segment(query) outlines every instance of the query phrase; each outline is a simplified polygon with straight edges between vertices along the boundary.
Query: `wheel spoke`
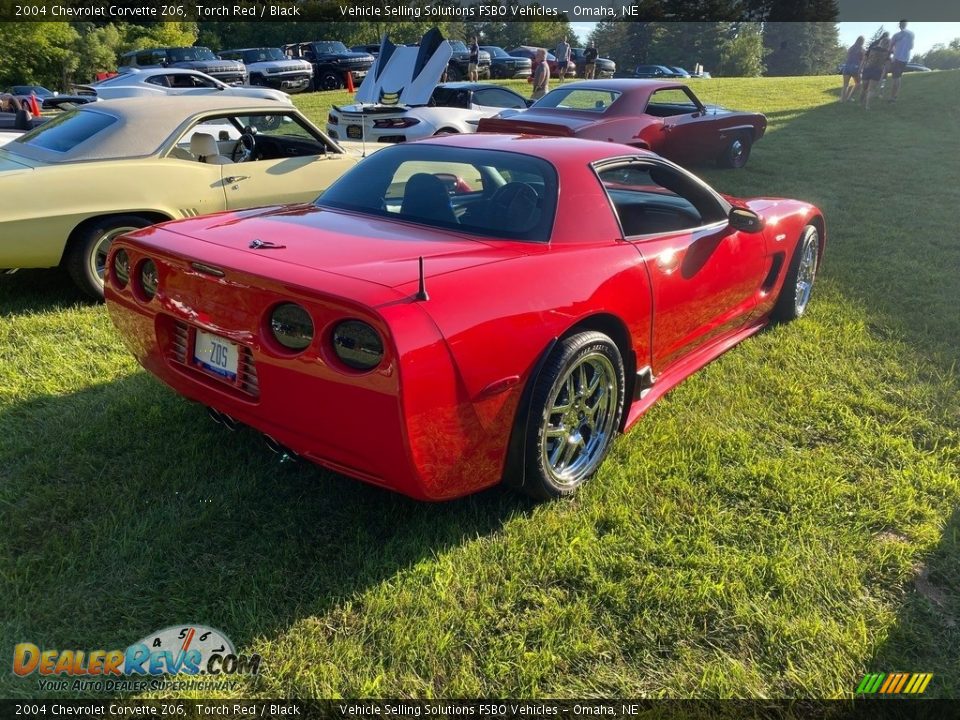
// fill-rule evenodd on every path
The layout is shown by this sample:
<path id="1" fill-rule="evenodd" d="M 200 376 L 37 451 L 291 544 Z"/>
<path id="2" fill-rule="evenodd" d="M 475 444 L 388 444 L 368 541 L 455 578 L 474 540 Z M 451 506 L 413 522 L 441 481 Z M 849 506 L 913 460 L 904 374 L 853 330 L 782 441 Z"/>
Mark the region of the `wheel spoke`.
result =
<path id="1" fill-rule="evenodd" d="M 569 437 L 565 441 L 558 469 L 561 470 L 570 466 L 579 449 L 583 446 L 583 442 L 582 437 L 578 435 L 576 439 Z"/>

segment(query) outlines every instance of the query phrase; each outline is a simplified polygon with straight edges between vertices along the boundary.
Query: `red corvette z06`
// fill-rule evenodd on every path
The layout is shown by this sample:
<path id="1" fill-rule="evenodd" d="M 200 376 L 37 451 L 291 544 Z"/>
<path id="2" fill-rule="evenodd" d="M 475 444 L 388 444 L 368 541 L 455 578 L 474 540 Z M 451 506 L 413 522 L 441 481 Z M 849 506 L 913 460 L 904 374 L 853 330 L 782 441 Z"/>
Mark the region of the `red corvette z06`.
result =
<path id="1" fill-rule="evenodd" d="M 272 445 L 342 473 L 424 500 L 451 499 L 503 481 L 541 499 L 569 494 L 596 472 L 618 431 L 627 430 L 662 393 L 774 319 L 789 320 L 804 314 L 826 241 L 824 220 L 815 206 L 795 200 L 764 198 L 741 200 L 722 196 L 690 173 L 650 152 L 608 142 L 492 135 L 445 136 L 387 148 L 365 159 L 311 204 L 238 211 L 158 225 L 117 239 L 110 250 L 105 294 L 112 319 L 138 362 L 178 392 L 213 409 L 216 417 L 251 426 L 268 436 Z"/>

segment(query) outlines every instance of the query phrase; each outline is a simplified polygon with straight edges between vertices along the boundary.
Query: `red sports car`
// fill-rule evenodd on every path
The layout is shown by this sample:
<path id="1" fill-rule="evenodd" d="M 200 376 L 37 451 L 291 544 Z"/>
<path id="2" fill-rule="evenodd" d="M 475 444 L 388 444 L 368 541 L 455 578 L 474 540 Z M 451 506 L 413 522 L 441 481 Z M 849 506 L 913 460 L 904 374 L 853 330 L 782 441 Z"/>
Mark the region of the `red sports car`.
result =
<path id="1" fill-rule="evenodd" d="M 753 144 L 763 136 L 767 124 L 764 114 L 735 111 L 703 104 L 689 87 L 681 83 L 652 80 L 617 79 L 576 82 L 554 89 L 525 111 L 505 111 L 496 117 L 481 119 L 478 132 L 564 136 L 621 143 L 655 152 L 682 165 L 693 165 L 717 162 L 721 167 L 739 168 L 746 164 Z"/>
<path id="2" fill-rule="evenodd" d="M 440 137 L 383 149 L 354 167 L 312 204 L 239 211 L 153 226 L 115 240 L 110 251 L 105 295 L 112 320 L 141 364 L 181 394 L 211 407 L 219 420 L 249 425 L 268 436 L 271 447 L 420 499 L 441 500 L 470 493 L 503 481 L 542 499 L 568 494 L 589 478 L 603 461 L 617 432 L 629 428 L 656 399 L 692 373 L 775 318 L 789 320 L 805 311 L 824 247 L 824 221 L 818 209 L 802 201 L 766 198 L 740 200 L 719 195 L 695 176 L 652 153 L 616 144 L 556 138 L 465 135 Z"/>

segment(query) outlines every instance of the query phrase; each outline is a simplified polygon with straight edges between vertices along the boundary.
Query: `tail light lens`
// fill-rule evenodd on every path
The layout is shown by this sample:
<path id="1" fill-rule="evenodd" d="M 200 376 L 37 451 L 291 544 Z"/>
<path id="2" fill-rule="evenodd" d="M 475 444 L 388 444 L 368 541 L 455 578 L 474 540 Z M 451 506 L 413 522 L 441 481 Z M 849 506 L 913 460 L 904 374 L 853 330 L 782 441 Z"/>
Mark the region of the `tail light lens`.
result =
<path id="1" fill-rule="evenodd" d="M 274 338 L 286 349 L 298 352 L 307 348 L 312 341 L 314 330 L 312 319 L 306 309 L 294 303 L 283 303 L 275 308 L 270 316 L 270 327 Z"/>
<path id="2" fill-rule="evenodd" d="M 142 295 L 145 300 L 150 301 L 155 297 L 158 287 L 159 279 L 157 267 L 152 259 L 147 259 L 139 265 L 139 288 Z"/>
<path id="3" fill-rule="evenodd" d="M 119 288 L 125 288 L 129 280 L 130 273 L 129 256 L 125 249 L 120 248 L 115 254 L 113 258 L 112 273 L 115 285 Z"/>
<path id="4" fill-rule="evenodd" d="M 383 358 L 383 342 L 378 332 L 370 324 L 357 320 L 348 320 L 340 323 L 335 327 L 332 337 L 334 350 L 338 358 L 348 367 L 359 370 L 370 370 L 379 365 Z"/>
<path id="5" fill-rule="evenodd" d="M 402 118 L 398 118 L 378 119 L 374 121 L 374 127 L 382 129 L 398 129 L 407 128 L 417 124 L 421 121 L 420 120 L 412 117 L 406 117 Z"/>

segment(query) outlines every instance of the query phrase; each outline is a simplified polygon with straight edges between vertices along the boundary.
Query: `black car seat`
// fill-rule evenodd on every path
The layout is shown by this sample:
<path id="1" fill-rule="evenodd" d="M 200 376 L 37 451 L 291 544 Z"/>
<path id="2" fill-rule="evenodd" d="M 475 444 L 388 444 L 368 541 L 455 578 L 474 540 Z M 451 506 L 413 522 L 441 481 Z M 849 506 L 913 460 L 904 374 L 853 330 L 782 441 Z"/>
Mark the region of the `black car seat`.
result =
<path id="1" fill-rule="evenodd" d="M 400 215 L 447 224 L 454 224 L 458 222 L 450 201 L 450 196 L 446 184 L 440 179 L 431 174 L 425 173 L 417 173 L 410 177 L 406 184 L 400 210 Z"/>

